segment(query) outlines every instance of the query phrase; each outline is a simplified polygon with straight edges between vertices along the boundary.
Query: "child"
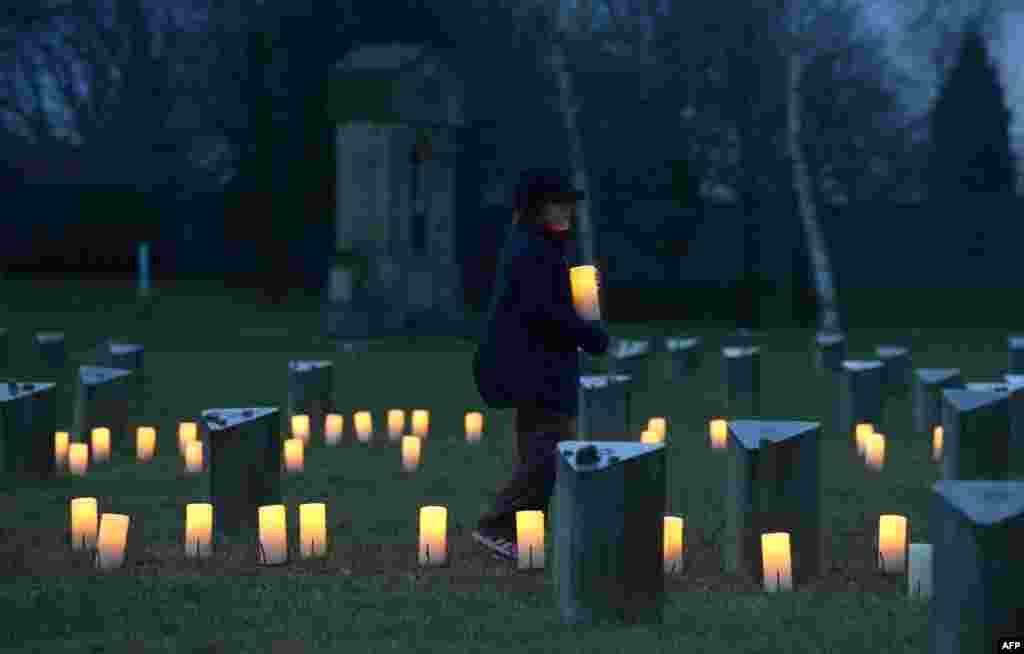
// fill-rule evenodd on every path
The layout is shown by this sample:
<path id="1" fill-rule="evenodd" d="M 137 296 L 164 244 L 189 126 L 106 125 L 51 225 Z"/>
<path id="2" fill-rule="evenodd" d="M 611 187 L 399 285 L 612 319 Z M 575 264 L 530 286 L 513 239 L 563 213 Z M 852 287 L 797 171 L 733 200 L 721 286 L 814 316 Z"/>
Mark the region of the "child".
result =
<path id="1" fill-rule="evenodd" d="M 504 559 L 515 560 L 515 513 L 520 510 L 546 510 L 555 482 L 557 441 L 575 439 L 575 417 L 578 412 L 579 348 L 594 356 L 606 353 L 610 338 L 601 324 L 585 321 L 576 312 L 572 302 L 566 250 L 579 193 L 573 190 L 565 176 L 550 172 L 526 173 L 517 189 L 513 221 L 499 261 L 484 337 L 474 359 L 474 375 L 478 390 L 487 405 L 493 408 L 515 408 L 517 459 L 512 479 L 499 491 L 492 511 L 480 518 L 474 539 Z"/>

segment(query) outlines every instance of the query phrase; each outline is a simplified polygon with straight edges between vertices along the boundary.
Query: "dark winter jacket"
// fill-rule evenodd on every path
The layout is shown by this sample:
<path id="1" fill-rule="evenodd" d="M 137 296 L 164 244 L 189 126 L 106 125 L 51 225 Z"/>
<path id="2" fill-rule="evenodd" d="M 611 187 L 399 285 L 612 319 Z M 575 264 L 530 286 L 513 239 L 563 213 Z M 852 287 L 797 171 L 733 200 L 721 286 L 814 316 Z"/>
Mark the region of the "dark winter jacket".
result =
<path id="1" fill-rule="evenodd" d="M 541 226 L 524 223 L 511 226 L 500 258 L 484 333 L 474 361 L 474 373 L 478 389 L 486 404 L 493 408 L 529 406 L 573 416 L 578 414 L 579 348 L 593 355 L 603 354 L 608 349 L 609 337 L 602 325 L 589 323 L 579 317 L 573 305 L 564 241 L 549 233 Z"/>

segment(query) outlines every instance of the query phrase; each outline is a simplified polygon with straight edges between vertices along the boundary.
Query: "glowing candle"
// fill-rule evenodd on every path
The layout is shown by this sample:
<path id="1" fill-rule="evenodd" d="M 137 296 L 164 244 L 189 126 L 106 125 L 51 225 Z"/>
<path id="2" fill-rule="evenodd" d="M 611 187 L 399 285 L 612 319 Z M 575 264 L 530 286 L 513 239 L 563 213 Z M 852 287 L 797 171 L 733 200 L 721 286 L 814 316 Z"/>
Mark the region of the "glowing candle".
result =
<path id="1" fill-rule="evenodd" d="M 928 544 L 914 543 L 909 546 L 908 587 L 909 596 L 925 600 L 929 599 L 932 594 L 932 581 L 933 575 L 932 560 L 932 545 Z"/>
<path id="2" fill-rule="evenodd" d="M 647 430 L 657 432 L 660 436 L 660 441 L 663 441 L 667 432 L 667 426 L 666 419 L 662 417 L 652 417 L 648 423 Z"/>
<path id="3" fill-rule="evenodd" d="M 884 463 L 885 449 L 885 439 L 883 434 L 873 433 L 868 437 L 865 450 L 865 460 L 868 467 L 876 471 L 880 471 L 883 467 Z"/>
<path id="4" fill-rule="evenodd" d="M 341 414 L 326 414 L 325 421 L 325 441 L 327 445 L 337 445 L 341 440 L 343 433 L 344 418 Z"/>
<path id="5" fill-rule="evenodd" d="M 878 540 L 878 563 L 881 570 L 887 574 L 902 574 L 906 569 L 907 517 L 899 515 L 881 515 L 879 519 Z"/>
<path id="6" fill-rule="evenodd" d="M 727 421 L 723 419 L 713 419 L 710 423 L 710 429 L 711 445 L 713 449 L 724 449 L 727 444 L 727 438 L 728 434 Z"/>
<path id="7" fill-rule="evenodd" d="M 327 537 L 326 530 L 326 505 L 322 503 L 308 503 L 299 505 L 300 554 L 303 559 L 323 556 L 326 552 Z"/>
<path id="8" fill-rule="evenodd" d="M 769 592 L 785 591 L 792 590 L 792 577 L 790 540 L 788 532 L 762 534 L 761 538 L 763 562 L 763 573 L 765 589 Z"/>
<path id="9" fill-rule="evenodd" d="M 664 516 L 663 529 L 664 570 L 666 574 L 682 572 L 682 560 L 684 545 L 684 521 L 682 517 L 676 516 Z"/>
<path id="10" fill-rule="evenodd" d="M 308 442 L 310 434 L 310 417 L 307 415 L 293 415 L 291 418 L 291 427 L 293 439 L 294 438 L 300 439 L 304 444 Z"/>
<path id="11" fill-rule="evenodd" d="M 403 433 L 405 424 L 405 411 L 398 409 L 393 409 L 388 411 L 387 416 L 389 439 L 393 441 L 400 439 Z"/>
<path id="12" fill-rule="evenodd" d="M 415 436 L 403 436 L 401 442 L 401 453 L 403 469 L 407 472 L 412 472 L 418 468 L 421 450 L 421 441 L 419 437 Z"/>
<path id="13" fill-rule="evenodd" d="M 286 510 L 284 505 L 270 505 L 258 507 L 258 522 L 259 542 L 261 547 L 259 559 L 260 563 L 266 565 L 275 565 L 285 563 L 287 559 L 287 539 Z"/>
<path id="14" fill-rule="evenodd" d="M 942 459 L 943 441 L 943 426 L 936 426 L 933 431 L 932 452 L 932 456 L 933 462 L 938 462 Z"/>
<path id="15" fill-rule="evenodd" d="M 208 558 L 212 552 L 212 539 L 213 505 L 208 503 L 188 503 L 186 508 L 185 548 L 187 558 Z"/>
<path id="16" fill-rule="evenodd" d="M 54 443 L 54 449 L 55 465 L 56 469 L 61 470 L 65 468 L 67 464 L 68 448 L 70 443 L 69 438 L 69 432 L 55 432 Z"/>
<path id="17" fill-rule="evenodd" d="M 516 512 L 516 544 L 519 569 L 543 569 L 545 561 L 544 530 L 544 516 L 543 511 L 535 510 L 522 510 Z"/>
<path id="18" fill-rule="evenodd" d="M 354 414 L 354 424 L 358 439 L 362 442 L 369 442 L 373 433 L 372 424 L 372 417 L 369 411 L 359 411 Z"/>
<path id="19" fill-rule="evenodd" d="M 198 428 L 197 423 L 191 422 L 180 422 L 178 429 L 178 436 L 179 452 L 183 457 L 185 454 L 187 443 L 197 440 Z"/>
<path id="20" fill-rule="evenodd" d="M 656 431 L 650 430 L 644 430 L 641 434 L 641 442 L 647 444 L 656 444 L 661 442 L 661 438 L 660 434 Z"/>
<path id="21" fill-rule="evenodd" d="M 103 513 L 100 519 L 97 542 L 97 565 L 102 570 L 110 570 L 120 567 L 124 561 L 130 519 L 128 515 Z"/>
<path id="22" fill-rule="evenodd" d="M 464 418 L 466 441 L 470 443 L 475 443 L 481 440 L 483 425 L 483 415 L 479 412 L 467 412 Z"/>
<path id="23" fill-rule="evenodd" d="M 90 550 L 95 547 L 98 528 L 98 506 L 97 499 L 92 497 L 73 498 L 70 503 L 71 521 L 71 537 L 72 549 L 78 551 Z"/>
<path id="24" fill-rule="evenodd" d="M 419 534 L 419 563 L 423 566 L 439 566 L 445 564 L 447 557 L 446 545 L 447 509 L 442 506 L 425 506 L 420 509 Z"/>
<path id="25" fill-rule="evenodd" d="M 192 441 L 186 446 L 185 459 L 185 469 L 187 474 L 196 474 L 202 472 L 203 468 L 203 443 L 200 441 Z"/>
<path id="26" fill-rule="evenodd" d="M 600 320 L 601 316 L 599 297 L 599 283 L 597 269 L 592 265 L 570 267 L 570 282 L 573 301 L 576 311 L 585 320 Z"/>
<path id="27" fill-rule="evenodd" d="M 136 438 L 137 460 L 140 462 L 146 462 L 152 459 L 155 448 L 156 432 L 154 428 L 150 427 L 138 427 Z"/>
<path id="28" fill-rule="evenodd" d="M 855 432 L 855 437 L 858 456 L 864 457 L 868 439 L 874 432 L 873 424 L 867 423 L 860 423 L 856 425 Z"/>
<path id="29" fill-rule="evenodd" d="M 302 472 L 304 463 L 304 442 L 298 438 L 291 438 L 284 441 L 284 454 L 286 471 L 290 473 L 297 473 Z"/>
<path id="30" fill-rule="evenodd" d="M 89 452 L 88 445 L 84 443 L 73 443 L 69 445 L 68 456 L 68 466 L 71 473 L 76 476 L 85 476 L 88 467 L 89 457 Z"/>
<path id="31" fill-rule="evenodd" d="M 419 409 L 412 412 L 412 434 L 426 440 L 429 430 L 429 411 L 427 410 Z"/>
<path id="32" fill-rule="evenodd" d="M 110 457 L 110 429 L 103 427 L 93 428 L 91 435 L 91 449 L 93 456 L 93 460 L 98 463 L 107 461 Z"/>

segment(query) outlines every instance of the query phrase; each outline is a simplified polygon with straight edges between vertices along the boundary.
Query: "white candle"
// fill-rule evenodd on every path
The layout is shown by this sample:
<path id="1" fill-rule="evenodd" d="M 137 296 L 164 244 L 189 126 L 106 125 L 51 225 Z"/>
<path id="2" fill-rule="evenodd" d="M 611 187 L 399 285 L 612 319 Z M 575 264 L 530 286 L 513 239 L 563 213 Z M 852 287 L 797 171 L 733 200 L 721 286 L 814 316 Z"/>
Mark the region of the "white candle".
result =
<path id="1" fill-rule="evenodd" d="M 109 461 L 110 456 L 110 429 L 103 427 L 92 428 L 91 437 L 91 450 L 93 455 L 93 459 L 96 463 Z"/>
<path id="2" fill-rule="evenodd" d="M 326 522 L 326 503 L 306 503 L 299 506 L 300 537 L 300 554 L 303 559 L 323 556 L 326 552 L 327 543 Z"/>
<path id="3" fill-rule="evenodd" d="M 128 515 L 103 513 L 100 519 L 97 542 L 97 565 L 102 570 L 111 570 L 120 567 L 124 561 L 130 520 Z"/>
<path id="4" fill-rule="evenodd" d="M 429 410 L 419 409 L 412 412 L 412 429 L 413 435 L 420 437 L 422 439 L 426 439 L 429 431 Z"/>
<path id="5" fill-rule="evenodd" d="M 667 425 L 665 417 L 652 417 L 648 423 L 647 430 L 657 432 L 660 437 L 660 441 L 664 441 L 667 431 Z"/>
<path id="6" fill-rule="evenodd" d="M 325 441 L 327 445 L 333 446 L 338 444 L 342 438 L 343 432 L 344 417 L 340 414 L 332 414 L 326 414 L 325 421 Z"/>
<path id="7" fill-rule="evenodd" d="M 855 438 L 858 456 L 864 457 L 868 439 L 874 432 L 874 428 L 872 424 L 868 423 L 860 423 L 856 425 L 855 432 Z"/>
<path id="8" fill-rule="evenodd" d="M 765 589 L 769 592 L 786 591 L 792 590 L 792 575 L 790 541 L 789 534 L 784 532 L 766 533 L 761 536 L 763 563 L 763 573 Z"/>
<path id="9" fill-rule="evenodd" d="M 208 558 L 212 552 L 212 539 L 213 505 L 208 503 L 188 503 L 186 508 L 185 548 L 187 558 Z"/>
<path id="10" fill-rule="evenodd" d="M 405 411 L 398 409 L 393 409 L 388 411 L 387 416 L 389 439 L 393 441 L 400 439 L 404 431 L 405 421 Z"/>
<path id="11" fill-rule="evenodd" d="M 203 443 L 197 440 L 189 442 L 186 447 L 185 454 L 185 469 L 187 474 L 197 474 L 203 471 Z"/>
<path id="12" fill-rule="evenodd" d="M 401 454 L 403 471 L 410 472 L 414 471 L 418 468 L 421 450 L 421 441 L 419 437 L 415 436 L 403 436 L 401 442 Z"/>
<path id="13" fill-rule="evenodd" d="M 682 517 L 676 516 L 664 516 L 663 524 L 664 562 L 664 570 L 666 574 L 679 574 L 682 570 L 682 561 L 684 546 L 684 521 Z"/>
<path id="14" fill-rule="evenodd" d="M 54 439 L 54 448 L 55 466 L 57 470 L 62 470 L 67 467 L 68 450 L 70 443 L 68 432 L 56 431 Z"/>
<path id="15" fill-rule="evenodd" d="M 304 443 L 308 442 L 310 435 L 310 419 L 309 415 L 300 414 L 291 416 L 291 423 L 292 437 L 300 440 Z"/>
<path id="16" fill-rule="evenodd" d="M 291 438 L 284 441 L 284 448 L 285 468 L 288 473 L 297 473 L 302 472 L 304 464 L 304 442 L 298 438 Z"/>
<path id="17" fill-rule="evenodd" d="M 69 471 L 76 476 L 83 476 L 87 473 L 89 458 L 89 451 L 87 443 L 70 443 L 68 453 Z"/>
<path id="18" fill-rule="evenodd" d="M 873 433 L 868 437 L 865 452 L 865 461 L 868 467 L 876 471 L 880 471 L 884 467 L 885 447 L 885 439 L 883 434 Z"/>
<path id="19" fill-rule="evenodd" d="M 155 448 L 156 432 L 154 428 L 150 427 L 138 427 L 136 438 L 137 460 L 140 462 L 146 462 L 152 459 Z"/>
<path id="20" fill-rule="evenodd" d="M 198 434 L 198 427 L 196 422 L 180 422 L 178 429 L 178 435 L 179 453 L 184 457 L 188 443 L 197 440 Z"/>
<path id="21" fill-rule="evenodd" d="M 944 434 L 942 426 L 935 426 L 933 432 L 933 437 L 932 456 L 933 462 L 937 462 L 941 461 L 943 448 L 943 436 Z"/>
<path id="22" fill-rule="evenodd" d="M 908 587 L 909 596 L 925 600 L 929 599 L 932 594 L 933 569 L 932 564 L 932 545 L 928 544 L 914 543 L 909 546 Z"/>
<path id="23" fill-rule="evenodd" d="M 275 565 L 285 563 L 287 559 L 287 539 L 286 510 L 284 505 L 270 505 L 258 507 L 258 524 L 259 540 L 261 548 L 260 557 L 260 563 L 266 565 Z"/>
<path id="24" fill-rule="evenodd" d="M 710 423 L 710 431 L 711 445 L 713 449 L 726 449 L 728 432 L 727 421 L 723 419 L 713 419 Z"/>
<path id="25" fill-rule="evenodd" d="M 70 503 L 71 533 L 72 549 L 76 551 L 92 550 L 95 546 L 98 529 L 98 506 L 97 499 L 93 497 L 80 497 L 72 499 Z"/>
<path id="26" fill-rule="evenodd" d="M 650 444 L 657 444 L 661 442 L 661 435 L 657 431 L 649 430 L 644 430 L 641 434 L 641 443 Z"/>
<path id="27" fill-rule="evenodd" d="M 483 415 L 479 412 L 467 412 L 464 419 L 465 423 L 466 441 L 470 443 L 475 443 L 481 440 L 483 425 Z"/>
<path id="28" fill-rule="evenodd" d="M 885 574 L 902 574 L 906 568 L 907 517 L 899 515 L 881 515 L 879 519 L 878 538 L 878 566 Z"/>
<path id="29" fill-rule="evenodd" d="M 372 417 L 369 411 L 359 411 L 354 414 L 354 424 L 358 440 L 362 442 L 369 442 L 372 436 L 373 431 L 372 424 Z"/>
<path id="30" fill-rule="evenodd" d="M 442 506 L 425 506 L 420 508 L 419 533 L 419 565 L 424 566 L 439 566 L 445 564 L 447 557 L 446 540 L 447 530 L 447 509 Z"/>
<path id="31" fill-rule="evenodd" d="M 600 320 L 601 315 L 599 297 L 599 283 L 597 269 L 592 265 L 570 267 L 570 284 L 572 297 L 575 309 L 584 320 Z"/>
<path id="32" fill-rule="evenodd" d="M 542 511 L 536 510 L 522 510 L 516 512 L 516 534 L 518 569 L 544 569 L 545 561 L 544 530 L 544 515 Z"/>

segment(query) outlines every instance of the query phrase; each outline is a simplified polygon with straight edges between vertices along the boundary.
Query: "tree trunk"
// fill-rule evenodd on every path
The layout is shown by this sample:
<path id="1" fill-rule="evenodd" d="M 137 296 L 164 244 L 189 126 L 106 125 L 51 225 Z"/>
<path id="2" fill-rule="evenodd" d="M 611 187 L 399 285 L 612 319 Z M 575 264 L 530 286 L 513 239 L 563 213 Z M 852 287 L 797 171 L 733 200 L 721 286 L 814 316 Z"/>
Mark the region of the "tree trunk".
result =
<path id="1" fill-rule="evenodd" d="M 802 109 L 799 91 L 805 61 L 800 53 L 793 53 L 789 55 L 788 106 L 788 143 L 793 169 L 793 177 L 804 234 L 807 241 L 809 256 L 819 308 L 819 327 L 821 331 L 841 331 L 839 313 L 831 265 L 816 210 L 810 176 L 800 142 L 802 127 Z"/>

